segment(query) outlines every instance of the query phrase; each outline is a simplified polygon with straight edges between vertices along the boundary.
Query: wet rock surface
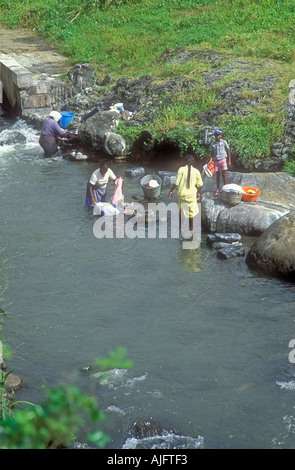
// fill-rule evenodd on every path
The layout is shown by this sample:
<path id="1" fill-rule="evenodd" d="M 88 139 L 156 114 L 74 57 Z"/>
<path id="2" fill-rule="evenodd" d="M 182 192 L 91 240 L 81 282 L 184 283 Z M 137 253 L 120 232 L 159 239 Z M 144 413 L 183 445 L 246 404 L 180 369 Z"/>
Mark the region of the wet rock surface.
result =
<path id="1" fill-rule="evenodd" d="M 286 173 L 250 173 L 228 172 L 228 182 L 236 184 L 242 187 L 247 186 L 258 188 L 261 192 L 256 202 L 242 202 L 235 205 L 231 205 L 223 201 L 221 197 L 215 198 L 213 194 L 216 188 L 216 182 L 214 177 L 210 179 L 204 179 L 204 185 L 202 189 L 201 196 L 202 223 L 203 229 L 209 232 L 236 232 L 244 235 L 259 236 L 272 224 L 281 217 L 294 209 L 295 179 Z"/>
<path id="2" fill-rule="evenodd" d="M 246 258 L 246 262 L 249 267 L 254 270 L 265 274 L 269 276 L 280 277 L 295 283 L 295 211 L 291 211 L 282 217 L 268 228 L 256 241 L 249 251 Z"/>

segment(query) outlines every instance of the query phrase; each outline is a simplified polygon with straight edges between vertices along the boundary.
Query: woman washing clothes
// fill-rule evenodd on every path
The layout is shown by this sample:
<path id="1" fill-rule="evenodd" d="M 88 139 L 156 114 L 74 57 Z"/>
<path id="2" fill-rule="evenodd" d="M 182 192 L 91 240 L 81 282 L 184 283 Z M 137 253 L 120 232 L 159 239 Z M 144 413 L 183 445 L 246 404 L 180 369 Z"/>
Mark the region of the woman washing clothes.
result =
<path id="1" fill-rule="evenodd" d="M 91 176 L 87 184 L 87 188 L 86 195 L 85 205 L 90 206 L 95 206 L 96 203 L 101 202 L 106 202 L 106 191 L 109 180 L 116 182 L 117 178 L 113 171 L 112 171 L 105 162 L 100 167 L 100 168 L 94 171 Z"/>
<path id="2" fill-rule="evenodd" d="M 40 146 L 43 148 L 45 157 L 52 157 L 58 150 L 58 140 L 65 140 L 75 138 L 71 134 L 65 131 L 59 126 L 59 122 L 62 116 L 59 112 L 53 110 L 45 120 L 44 120 L 39 141 Z"/>
<path id="3" fill-rule="evenodd" d="M 187 165 L 180 167 L 177 173 L 175 181 L 171 188 L 169 195 L 169 199 L 171 199 L 173 191 L 177 186 L 178 203 L 180 214 L 180 220 L 181 232 L 183 232 L 183 217 L 189 220 L 189 228 L 190 232 L 193 232 L 194 226 L 194 219 L 198 212 L 198 201 L 200 197 L 199 190 L 203 185 L 203 182 L 199 170 L 193 167 L 194 159 L 193 155 L 186 155 L 185 160 Z"/>

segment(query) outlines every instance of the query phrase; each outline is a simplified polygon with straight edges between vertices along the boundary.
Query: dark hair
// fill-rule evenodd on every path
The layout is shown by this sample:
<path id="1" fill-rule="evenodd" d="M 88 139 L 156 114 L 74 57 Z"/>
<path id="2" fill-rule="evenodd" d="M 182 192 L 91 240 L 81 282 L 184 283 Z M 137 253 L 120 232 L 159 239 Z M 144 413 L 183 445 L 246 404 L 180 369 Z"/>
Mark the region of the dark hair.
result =
<path id="1" fill-rule="evenodd" d="M 186 155 L 185 159 L 188 165 L 188 170 L 187 183 L 187 187 L 189 190 L 190 186 L 190 180 L 191 172 L 191 168 L 194 162 L 194 157 L 195 156 L 187 154 L 189 155 Z"/>
<path id="2" fill-rule="evenodd" d="M 103 163 L 100 167 L 100 169 L 99 167 L 101 173 L 104 174 L 107 172 L 108 168 L 108 167 L 107 163 Z"/>

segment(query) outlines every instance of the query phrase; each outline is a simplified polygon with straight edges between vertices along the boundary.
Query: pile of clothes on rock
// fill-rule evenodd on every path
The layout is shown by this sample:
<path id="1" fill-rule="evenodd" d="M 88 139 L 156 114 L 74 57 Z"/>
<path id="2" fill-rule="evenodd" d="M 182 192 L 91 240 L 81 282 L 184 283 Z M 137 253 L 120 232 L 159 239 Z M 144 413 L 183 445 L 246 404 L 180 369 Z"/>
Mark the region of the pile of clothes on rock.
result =
<path id="1" fill-rule="evenodd" d="M 131 112 L 133 111 L 125 110 L 123 104 L 124 103 L 117 103 L 111 106 L 110 105 L 110 109 L 116 111 L 123 120 L 130 120 L 135 113 L 135 111 Z"/>

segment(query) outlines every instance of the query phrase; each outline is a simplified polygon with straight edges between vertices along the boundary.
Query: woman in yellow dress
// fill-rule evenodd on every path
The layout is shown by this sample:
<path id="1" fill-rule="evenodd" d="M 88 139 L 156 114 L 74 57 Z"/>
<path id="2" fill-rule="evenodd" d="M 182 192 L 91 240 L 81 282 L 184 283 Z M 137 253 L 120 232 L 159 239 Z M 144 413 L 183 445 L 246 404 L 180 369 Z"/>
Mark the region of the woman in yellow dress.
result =
<path id="1" fill-rule="evenodd" d="M 194 159 L 193 155 L 186 155 L 185 160 L 187 165 L 180 167 L 177 173 L 175 181 L 171 188 L 169 195 L 169 199 L 171 199 L 173 191 L 177 186 L 178 204 L 180 213 L 181 227 L 181 233 L 183 230 L 183 224 L 182 226 L 183 217 L 189 220 L 189 230 L 193 233 L 194 223 L 194 219 L 198 212 L 198 201 L 200 198 L 199 190 L 203 185 L 201 174 L 197 169 L 193 167 Z"/>

